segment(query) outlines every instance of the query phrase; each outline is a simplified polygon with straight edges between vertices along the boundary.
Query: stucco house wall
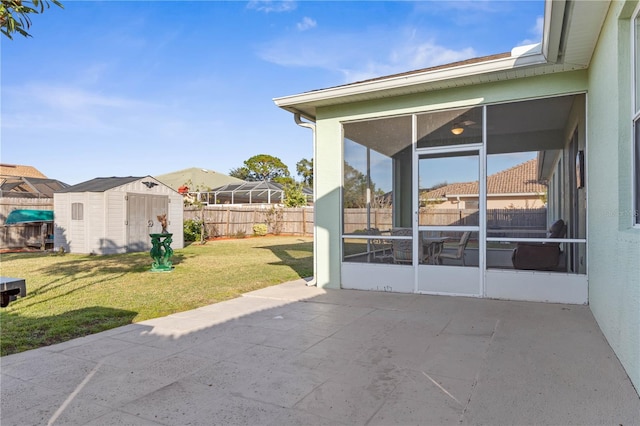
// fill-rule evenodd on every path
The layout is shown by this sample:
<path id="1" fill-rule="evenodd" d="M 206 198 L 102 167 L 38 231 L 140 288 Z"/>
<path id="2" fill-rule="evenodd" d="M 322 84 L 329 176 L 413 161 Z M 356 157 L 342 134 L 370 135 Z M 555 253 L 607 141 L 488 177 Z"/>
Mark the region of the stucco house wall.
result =
<path id="1" fill-rule="evenodd" d="M 591 309 L 608 341 L 620 359 L 636 388 L 640 390 L 640 229 L 631 227 L 632 178 L 631 87 L 631 16 L 639 1 L 617 1 L 612 3 L 589 69 L 588 124 L 588 149 L 587 154 L 589 198 L 588 208 L 589 226 L 588 250 L 589 298 Z"/>
<path id="2" fill-rule="evenodd" d="M 504 196 L 495 197 L 490 194 L 487 197 L 487 209 L 532 209 L 543 208 L 544 204 L 539 195 Z M 467 197 L 461 196 L 459 205 L 457 200 L 449 200 L 439 203 L 430 204 L 428 208 L 437 209 L 478 209 L 478 197 Z"/>

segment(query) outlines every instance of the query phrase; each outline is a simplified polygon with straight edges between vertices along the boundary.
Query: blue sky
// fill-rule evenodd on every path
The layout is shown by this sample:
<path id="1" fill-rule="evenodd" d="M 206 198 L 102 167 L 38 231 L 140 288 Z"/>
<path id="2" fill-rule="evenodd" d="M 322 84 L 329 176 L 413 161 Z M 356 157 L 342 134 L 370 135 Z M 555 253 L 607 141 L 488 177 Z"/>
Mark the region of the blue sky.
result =
<path id="1" fill-rule="evenodd" d="M 274 106 L 273 98 L 485 55 L 510 51 L 515 46 L 541 41 L 543 1 L 398 1 L 394 2 L 292 1 L 194 1 L 63 1 L 64 11 L 54 7 L 33 18 L 32 39 L 1 40 L 1 162 L 34 166 L 47 176 L 73 185 L 96 177 L 159 175 L 195 166 L 226 173 L 253 155 L 265 153 L 281 158 L 295 176 L 295 162 L 312 156 L 310 130 L 298 127 L 290 114 Z"/>

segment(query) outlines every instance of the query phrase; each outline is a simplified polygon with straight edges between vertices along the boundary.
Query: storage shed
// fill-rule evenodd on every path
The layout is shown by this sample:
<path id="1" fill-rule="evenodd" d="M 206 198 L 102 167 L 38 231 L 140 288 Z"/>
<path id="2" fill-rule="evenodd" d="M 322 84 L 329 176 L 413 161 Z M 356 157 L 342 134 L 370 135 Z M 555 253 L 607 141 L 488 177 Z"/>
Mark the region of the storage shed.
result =
<path id="1" fill-rule="evenodd" d="M 156 217 L 166 213 L 168 221 L 168 232 L 173 234 L 172 248 L 177 249 L 183 248 L 183 206 L 182 195 L 151 176 L 144 177 L 109 177 L 97 178 L 57 191 L 54 195 L 54 210 L 55 214 L 54 233 L 54 247 L 73 253 L 110 254 L 151 250 L 150 233 L 161 233 L 161 225 Z"/>

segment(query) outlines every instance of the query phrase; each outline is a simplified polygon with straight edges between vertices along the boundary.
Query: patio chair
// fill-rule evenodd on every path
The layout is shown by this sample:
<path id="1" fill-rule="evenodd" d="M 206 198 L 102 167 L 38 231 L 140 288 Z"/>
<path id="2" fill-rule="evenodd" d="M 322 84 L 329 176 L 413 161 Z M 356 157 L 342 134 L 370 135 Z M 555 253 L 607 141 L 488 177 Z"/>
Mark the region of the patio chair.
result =
<path id="1" fill-rule="evenodd" d="M 556 270 L 559 266 L 562 254 L 560 247 L 560 243 L 532 242 L 519 242 L 514 250 L 512 254 L 512 262 L 515 269 L 530 270 Z M 563 220 L 559 219 L 550 226 L 549 231 L 548 238 L 563 238 L 566 236 L 567 226 Z"/>
<path id="2" fill-rule="evenodd" d="M 374 260 L 378 260 L 383 261 L 387 259 L 391 259 L 393 257 L 392 252 L 392 245 L 390 241 L 381 238 L 379 239 L 373 239 L 369 240 L 371 247 L 371 251 Z M 377 228 L 370 228 L 366 230 L 368 235 L 377 235 L 382 236 L 382 232 Z"/>
<path id="3" fill-rule="evenodd" d="M 412 263 L 413 245 L 413 239 L 394 239 L 392 242 L 393 249 L 392 251 L 394 263 Z M 392 236 L 412 236 L 413 232 L 411 228 L 394 228 L 390 231 Z M 418 255 L 420 260 L 423 258 L 423 249 L 422 244 L 418 244 L 419 251 Z"/>
<path id="4" fill-rule="evenodd" d="M 437 259 L 437 263 L 441 265 L 442 263 L 442 259 L 461 260 L 462 266 L 466 266 L 465 263 L 465 250 L 469 240 L 471 232 L 467 231 L 462 234 L 460 241 L 456 244 L 456 250 L 454 253 L 444 252 L 439 253 Z"/>

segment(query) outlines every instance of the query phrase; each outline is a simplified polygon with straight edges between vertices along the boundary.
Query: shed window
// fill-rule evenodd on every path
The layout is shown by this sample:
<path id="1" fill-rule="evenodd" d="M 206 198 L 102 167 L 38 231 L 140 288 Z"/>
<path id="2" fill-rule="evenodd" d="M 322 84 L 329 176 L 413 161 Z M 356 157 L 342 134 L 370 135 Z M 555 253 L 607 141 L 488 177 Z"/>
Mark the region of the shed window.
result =
<path id="1" fill-rule="evenodd" d="M 72 203 L 71 210 L 72 215 L 71 219 L 74 220 L 83 220 L 83 203 Z"/>

